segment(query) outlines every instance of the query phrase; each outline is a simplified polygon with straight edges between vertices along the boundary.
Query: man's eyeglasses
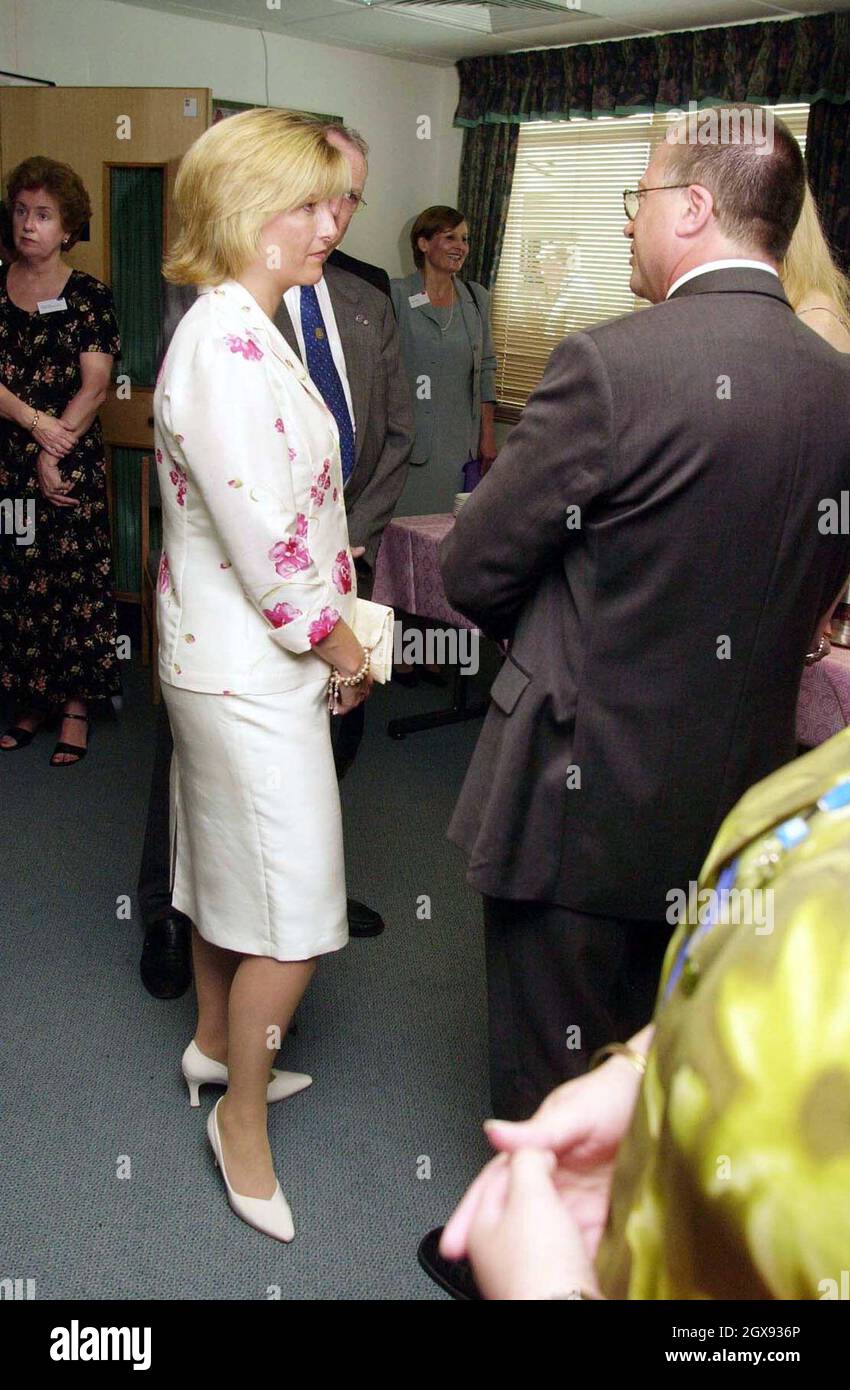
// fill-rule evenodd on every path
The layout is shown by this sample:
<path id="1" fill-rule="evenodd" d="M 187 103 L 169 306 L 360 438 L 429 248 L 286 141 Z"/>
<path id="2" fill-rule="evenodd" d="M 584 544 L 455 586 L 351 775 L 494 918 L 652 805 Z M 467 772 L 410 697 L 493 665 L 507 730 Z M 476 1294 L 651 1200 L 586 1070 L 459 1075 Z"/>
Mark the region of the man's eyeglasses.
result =
<path id="1" fill-rule="evenodd" d="M 353 191 L 343 195 L 343 200 L 356 211 L 360 208 L 364 208 L 368 205 L 362 195 Z"/>
<path id="2" fill-rule="evenodd" d="M 660 191 L 665 189 L 686 188 L 692 186 L 686 183 L 681 185 L 660 185 L 641 189 L 624 191 L 623 196 L 624 210 L 629 221 L 634 220 L 640 208 L 640 200 L 643 195 L 651 191 Z"/>

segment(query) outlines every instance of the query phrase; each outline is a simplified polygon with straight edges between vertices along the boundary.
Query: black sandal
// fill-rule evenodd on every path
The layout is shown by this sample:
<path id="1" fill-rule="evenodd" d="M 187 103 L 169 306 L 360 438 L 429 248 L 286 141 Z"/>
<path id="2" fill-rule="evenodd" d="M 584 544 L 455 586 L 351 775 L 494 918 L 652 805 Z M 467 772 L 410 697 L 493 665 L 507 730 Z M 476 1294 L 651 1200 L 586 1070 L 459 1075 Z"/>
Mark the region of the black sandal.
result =
<path id="1" fill-rule="evenodd" d="M 2 736 L 15 738 L 16 742 L 11 746 L 0 744 L 0 751 L 6 752 L 15 751 L 27 747 L 34 739 L 37 729 L 33 730 L 28 730 L 16 725 L 6 730 Z"/>
<path id="2" fill-rule="evenodd" d="M 67 767 L 74 766 L 85 757 L 88 750 L 88 745 L 83 748 L 60 741 L 56 745 L 49 761 L 51 767 Z M 72 713 L 63 713 L 62 719 L 75 719 L 90 724 L 89 716 Z M 72 762 L 56 762 L 57 755 L 61 754 L 75 755 Z"/>
<path id="3" fill-rule="evenodd" d="M 53 719 L 50 714 L 45 714 L 33 730 L 29 730 L 16 725 L 8 728 L 1 737 L 12 737 L 17 740 L 10 748 L 0 744 L 0 751 L 5 752 L 15 751 L 28 747 L 32 742 L 38 732 L 43 728 L 51 726 Z"/>

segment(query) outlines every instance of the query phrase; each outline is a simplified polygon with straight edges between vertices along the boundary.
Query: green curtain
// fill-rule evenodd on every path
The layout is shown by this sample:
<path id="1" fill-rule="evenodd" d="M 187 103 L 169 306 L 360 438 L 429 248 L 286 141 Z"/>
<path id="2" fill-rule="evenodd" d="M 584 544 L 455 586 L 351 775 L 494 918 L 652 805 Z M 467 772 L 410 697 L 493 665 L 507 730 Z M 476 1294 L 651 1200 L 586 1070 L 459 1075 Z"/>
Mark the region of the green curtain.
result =
<path id="1" fill-rule="evenodd" d="M 850 186 L 850 103 L 837 104 L 822 99 L 810 107 L 807 129 L 806 160 L 810 185 L 819 210 L 825 233 L 838 263 L 846 273 L 850 273 L 850 207 L 847 200 L 847 191 Z"/>
<path id="2" fill-rule="evenodd" d="M 115 447 L 112 451 L 112 468 L 115 578 L 117 591 L 140 592 L 140 470 L 139 459 L 141 451 Z"/>
<path id="3" fill-rule="evenodd" d="M 830 13 L 785 21 L 770 21 L 641 38 L 464 59 L 457 63 L 461 92 L 453 124 L 465 129 L 458 205 L 469 220 L 473 243 L 465 272 L 489 288 L 495 282 L 510 197 L 518 129 L 524 122 L 685 110 L 691 100 L 703 105 L 731 101 L 770 104 L 795 101 L 812 103 L 807 144 L 808 171 L 830 239 L 840 257 L 850 257 L 850 220 L 841 199 L 850 165 L 847 142 L 850 94 L 850 15 Z"/>
<path id="4" fill-rule="evenodd" d="M 833 13 L 785 21 L 770 21 L 632 39 L 459 60 L 460 96 L 453 124 L 460 127 L 631 114 L 687 108 L 688 102 L 747 101 L 764 104 L 793 101 L 842 103 L 850 100 L 850 15 Z"/>
<path id="5" fill-rule="evenodd" d="M 157 167 L 111 167 L 110 175 L 111 286 L 122 336 L 121 372 L 128 375 L 133 386 L 150 387 L 155 383 L 162 323 L 161 290 L 161 265 L 163 253 L 163 170 Z"/>
<path id="6" fill-rule="evenodd" d="M 457 208 L 464 213 L 471 231 L 470 251 L 464 270 L 463 279 L 476 281 L 491 289 L 499 261 L 507 216 L 519 135 L 519 126 L 508 124 L 475 127 L 465 130 Z"/>

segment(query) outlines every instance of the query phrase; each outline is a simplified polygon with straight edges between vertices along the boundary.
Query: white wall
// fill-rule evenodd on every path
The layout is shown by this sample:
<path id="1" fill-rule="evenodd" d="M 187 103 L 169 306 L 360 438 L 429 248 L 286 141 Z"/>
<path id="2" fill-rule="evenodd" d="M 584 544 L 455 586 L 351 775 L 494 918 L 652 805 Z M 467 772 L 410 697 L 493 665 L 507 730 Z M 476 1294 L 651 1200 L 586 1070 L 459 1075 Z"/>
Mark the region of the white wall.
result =
<path id="1" fill-rule="evenodd" d="M 458 90 L 455 70 L 266 34 L 269 64 L 269 104 L 334 113 L 363 134 L 371 148 L 367 207 L 358 213 L 347 234 L 344 250 L 385 267 L 391 275 L 408 272 L 413 266 L 406 234 L 413 217 L 426 205 L 456 201 L 462 133 L 451 126 Z M 219 98 L 265 104 L 263 37 L 255 30 L 192 19 L 102 0 L 0 0 L 0 68 L 70 86 L 206 86 Z M 417 140 L 417 116 L 430 116 L 432 139 Z"/>

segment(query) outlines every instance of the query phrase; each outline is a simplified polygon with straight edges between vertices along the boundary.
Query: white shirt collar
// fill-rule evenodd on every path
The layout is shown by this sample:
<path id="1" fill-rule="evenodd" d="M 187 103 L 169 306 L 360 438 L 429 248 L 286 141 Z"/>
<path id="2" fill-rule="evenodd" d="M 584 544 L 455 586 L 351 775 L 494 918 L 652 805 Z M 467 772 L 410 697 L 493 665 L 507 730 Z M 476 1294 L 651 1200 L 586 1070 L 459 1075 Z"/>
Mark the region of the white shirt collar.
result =
<path id="1" fill-rule="evenodd" d="M 765 262 L 749 259 L 724 259 L 709 262 L 694 268 L 677 279 L 670 288 L 666 296 L 668 300 L 678 288 L 688 281 L 699 276 L 712 271 L 732 268 L 736 269 L 751 268 L 768 271 L 778 279 L 779 275 L 774 267 Z"/>

